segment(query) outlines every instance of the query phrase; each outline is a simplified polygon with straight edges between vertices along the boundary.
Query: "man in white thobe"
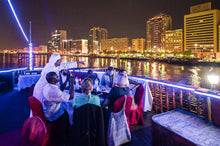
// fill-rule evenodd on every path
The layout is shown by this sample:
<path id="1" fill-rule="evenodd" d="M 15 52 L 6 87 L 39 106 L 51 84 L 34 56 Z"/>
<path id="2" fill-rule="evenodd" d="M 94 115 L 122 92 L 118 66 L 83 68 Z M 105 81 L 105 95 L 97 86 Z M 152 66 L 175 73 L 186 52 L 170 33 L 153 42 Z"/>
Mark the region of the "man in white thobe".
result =
<path id="1" fill-rule="evenodd" d="M 40 78 L 36 84 L 34 88 L 34 91 L 33 96 L 36 97 L 42 104 L 43 93 L 43 89 L 46 84 L 47 84 L 46 75 L 49 72 L 55 72 L 58 76 L 59 74 L 59 67 L 61 63 L 61 58 L 59 54 L 54 54 L 50 57 L 49 61 L 43 69 L 41 73 L 41 77 Z"/>
<path id="2" fill-rule="evenodd" d="M 33 96 L 36 97 L 42 104 L 43 93 L 43 89 L 46 84 L 47 84 L 46 75 L 49 72 L 55 72 L 59 77 L 59 73 L 60 69 L 77 68 L 77 63 L 85 64 L 83 63 L 85 62 L 79 61 L 69 62 L 61 63 L 61 56 L 58 54 L 54 54 L 50 57 L 49 61 L 43 69 L 41 73 L 41 77 L 40 78 L 36 84 L 34 88 L 34 91 Z M 59 86 L 59 82 L 57 85 Z"/>

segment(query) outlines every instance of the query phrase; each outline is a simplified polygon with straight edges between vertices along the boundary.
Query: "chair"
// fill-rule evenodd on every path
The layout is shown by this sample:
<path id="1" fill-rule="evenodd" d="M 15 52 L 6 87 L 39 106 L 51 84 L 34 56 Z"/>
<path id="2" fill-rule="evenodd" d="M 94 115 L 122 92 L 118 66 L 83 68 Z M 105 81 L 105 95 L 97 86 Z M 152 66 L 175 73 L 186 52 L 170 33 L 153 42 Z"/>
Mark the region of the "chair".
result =
<path id="1" fill-rule="evenodd" d="M 47 131 L 46 127 L 43 121 L 37 116 L 29 118 L 24 122 L 22 130 L 21 142 L 20 145 L 23 146 L 42 146 L 46 135 Z"/>
<path id="2" fill-rule="evenodd" d="M 145 89 L 143 85 L 141 84 L 136 90 L 134 98 L 135 98 L 135 103 L 137 104 L 137 108 L 133 110 L 132 109 L 129 117 L 130 124 L 133 125 L 137 124 L 144 125 L 143 110 L 143 99 L 145 91 Z"/>
<path id="3" fill-rule="evenodd" d="M 42 104 L 38 99 L 33 96 L 32 96 L 28 98 L 28 100 L 30 107 L 32 111 L 33 116 L 38 116 L 44 123 L 46 125 L 47 131 L 46 137 L 44 143 L 45 144 L 48 146 L 52 145 L 50 146 L 54 145 L 52 143 L 55 141 L 51 138 L 53 137 L 53 133 L 51 133 L 51 131 L 52 125 L 47 122 L 44 116 L 42 105 Z"/>
<path id="4" fill-rule="evenodd" d="M 35 84 L 32 84 L 29 89 L 30 95 L 33 96 L 33 92 L 34 90 Z"/>
<path id="5" fill-rule="evenodd" d="M 127 121 L 130 129 L 130 121 L 129 117 L 131 113 L 131 109 L 130 111 L 132 102 L 132 97 L 128 95 L 127 94 L 127 99 L 125 107 L 125 112 L 127 119 Z M 113 112 L 115 113 L 121 111 L 124 103 L 125 96 L 123 96 L 121 97 L 114 102 L 113 107 Z"/>
<path id="6" fill-rule="evenodd" d="M 36 98 L 33 96 L 32 96 L 28 98 L 28 100 L 30 107 L 32 111 L 33 116 L 37 116 L 41 118 L 41 119 L 45 124 L 47 127 L 47 123 L 43 113 L 42 103 Z"/>
<path id="7" fill-rule="evenodd" d="M 91 104 L 86 104 L 82 106 L 75 109 L 74 108 L 73 121 L 73 125 L 71 131 L 71 145 L 80 146 L 85 146 L 83 145 L 90 146 L 101 146 L 105 145 L 104 123 L 102 108 L 99 106 Z"/>

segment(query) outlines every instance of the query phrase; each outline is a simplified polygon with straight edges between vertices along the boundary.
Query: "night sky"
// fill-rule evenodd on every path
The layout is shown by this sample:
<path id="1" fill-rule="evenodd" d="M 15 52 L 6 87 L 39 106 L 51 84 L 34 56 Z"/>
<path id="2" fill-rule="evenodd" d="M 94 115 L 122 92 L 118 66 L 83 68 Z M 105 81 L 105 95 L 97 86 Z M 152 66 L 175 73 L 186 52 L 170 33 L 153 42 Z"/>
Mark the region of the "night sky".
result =
<path id="1" fill-rule="evenodd" d="M 190 6 L 199 4 L 210 1 L 206 0 L 11 0 L 11 1 L 25 31 L 28 35 L 29 27 L 29 21 L 32 21 L 32 41 L 35 47 L 42 44 L 46 45 L 50 37 L 51 32 L 57 29 L 67 30 L 67 37 L 75 39 L 87 39 L 89 31 L 93 26 L 106 28 L 108 31 L 108 38 L 118 37 L 141 38 L 146 38 L 146 21 L 150 18 L 162 12 L 172 16 L 173 22 L 173 29 L 183 28 L 184 15 L 190 13 Z M 0 49 L 23 48 L 27 46 L 26 42 L 18 27 L 13 15 L 9 7 L 7 0 L 1 0 L 0 5 L 0 33 L 1 31 L 0 40 Z M 212 8 L 220 9 L 220 0 L 212 0 Z"/>

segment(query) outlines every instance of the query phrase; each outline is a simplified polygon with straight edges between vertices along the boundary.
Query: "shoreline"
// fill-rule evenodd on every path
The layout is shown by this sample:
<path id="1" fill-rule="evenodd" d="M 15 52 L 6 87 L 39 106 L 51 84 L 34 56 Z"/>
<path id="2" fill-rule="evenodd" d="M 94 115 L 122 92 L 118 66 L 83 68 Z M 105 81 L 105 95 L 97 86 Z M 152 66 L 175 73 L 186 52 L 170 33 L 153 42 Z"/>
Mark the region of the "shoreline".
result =
<path id="1" fill-rule="evenodd" d="M 61 56 L 65 56 L 82 57 L 100 58 L 118 59 L 125 60 L 146 61 L 149 62 L 160 62 L 169 64 L 180 65 L 184 65 L 199 66 L 197 65 L 206 66 L 220 66 L 220 62 L 218 62 L 212 61 L 214 62 L 208 61 L 199 61 L 199 58 L 166 58 L 168 59 L 162 58 L 157 57 L 159 58 L 139 57 L 125 57 L 113 56 L 109 56 L 103 55 L 105 56 L 98 55 L 80 54 L 61 54 Z M 0 54 L 11 55 L 15 55 L 20 58 L 28 58 L 29 53 L 17 52 L 19 53 L 4 53 L 0 52 Z M 44 55 L 48 56 L 52 53 L 33 53 L 33 55 Z"/>

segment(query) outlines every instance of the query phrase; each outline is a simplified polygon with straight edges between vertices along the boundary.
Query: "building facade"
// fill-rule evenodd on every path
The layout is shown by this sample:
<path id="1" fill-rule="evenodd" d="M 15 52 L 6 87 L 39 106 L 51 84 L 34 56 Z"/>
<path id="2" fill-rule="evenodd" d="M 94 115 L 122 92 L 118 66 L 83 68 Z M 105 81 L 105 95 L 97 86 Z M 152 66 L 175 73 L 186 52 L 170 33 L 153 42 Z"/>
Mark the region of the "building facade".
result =
<path id="1" fill-rule="evenodd" d="M 191 7 L 191 14 L 189 14 L 184 16 L 184 50 L 190 50 L 194 53 L 196 53 L 197 57 L 199 57 L 212 54 L 218 52 L 219 52 L 218 33 L 218 26 L 220 23 L 220 11 L 215 9 L 211 11 L 211 3 L 207 3 L 199 5 L 198 5 Z M 195 9 L 197 11 L 192 11 Z"/>
<path id="2" fill-rule="evenodd" d="M 151 51 L 155 52 L 160 51 L 165 49 L 165 31 L 167 30 L 171 30 L 172 28 L 172 20 L 171 16 L 164 14 L 163 15 L 162 13 L 156 16 L 155 16 L 147 21 L 146 26 L 146 37 L 147 51 Z"/>
<path id="3" fill-rule="evenodd" d="M 65 30 L 55 30 L 53 33 L 52 31 L 51 38 L 48 43 L 48 48 L 50 52 L 57 51 L 63 51 L 64 49 L 64 41 L 62 41 L 67 39 L 67 31 Z"/>
<path id="4" fill-rule="evenodd" d="M 127 52 L 131 51 L 132 41 L 130 38 L 114 38 L 110 39 L 105 39 L 101 40 L 101 48 L 103 51 L 103 52 L 107 53 L 111 52 L 114 53 L 118 53 Z"/>
<path id="5" fill-rule="evenodd" d="M 39 47 L 39 51 L 43 53 L 45 53 L 49 50 L 47 50 L 47 46 L 45 45 L 40 45 Z"/>
<path id="6" fill-rule="evenodd" d="M 72 43 L 71 47 L 72 45 L 71 49 L 71 52 L 74 53 L 87 54 L 88 52 L 88 40 L 84 39 L 79 39 L 77 40 L 72 40 L 71 45 Z"/>
<path id="7" fill-rule="evenodd" d="M 108 37 L 108 33 L 107 29 L 98 27 L 92 27 L 94 28 L 90 29 L 89 33 L 88 44 L 88 53 L 95 54 L 100 54 L 102 52 L 101 47 L 101 40 L 103 39 L 107 39 Z"/>
<path id="8" fill-rule="evenodd" d="M 71 51 L 72 47 L 72 39 L 63 39 L 62 42 L 62 51 L 64 54 Z"/>
<path id="9" fill-rule="evenodd" d="M 132 39 L 132 46 L 131 51 L 137 52 L 140 53 L 144 53 L 146 46 L 146 39 L 142 38 L 138 38 L 136 39 Z"/>
<path id="10" fill-rule="evenodd" d="M 178 29 L 174 30 L 170 30 L 166 31 L 165 36 L 165 46 L 166 44 L 165 52 L 169 53 L 176 52 L 182 52 L 183 50 L 183 29 Z"/>

